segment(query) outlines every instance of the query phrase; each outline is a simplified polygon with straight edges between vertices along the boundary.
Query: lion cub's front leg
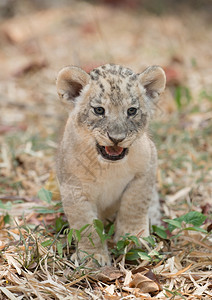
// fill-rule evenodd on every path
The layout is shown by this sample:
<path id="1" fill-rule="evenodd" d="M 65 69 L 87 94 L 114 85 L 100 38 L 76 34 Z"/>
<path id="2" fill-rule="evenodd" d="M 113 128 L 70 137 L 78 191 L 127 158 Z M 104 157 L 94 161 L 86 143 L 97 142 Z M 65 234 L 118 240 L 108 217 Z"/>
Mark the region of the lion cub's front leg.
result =
<path id="1" fill-rule="evenodd" d="M 76 260 L 78 258 L 81 260 L 86 257 L 90 255 L 102 266 L 110 264 L 110 258 L 108 252 L 106 243 L 102 244 L 98 235 L 96 231 L 92 225 L 94 219 L 97 219 L 97 209 L 95 205 L 90 202 L 86 198 L 82 196 L 78 198 L 76 196 L 76 187 L 69 186 L 68 189 L 61 187 L 61 192 L 64 210 L 71 228 L 80 230 L 83 226 L 87 224 L 91 224 L 91 226 L 82 233 L 82 237 L 77 246 L 76 252 L 72 256 L 72 260 Z M 73 198 L 73 194 L 75 194 L 75 198 Z"/>
<path id="2" fill-rule="evenodd" d="M 125 191 L 123 195 L 121 200 L 121 204 L 117 215 L 116 222 L 116 232 L 114 240 L 117 242 L 120 238 L 122 236 L 128 233 L 135 235 L 139 233 L 143 236 L 149 236 L 149 219 L 148 212 L 151 202 L 155 186 L 154 177 L 149 174 L 144 175 L 139 175 L 132 180 Z"/>

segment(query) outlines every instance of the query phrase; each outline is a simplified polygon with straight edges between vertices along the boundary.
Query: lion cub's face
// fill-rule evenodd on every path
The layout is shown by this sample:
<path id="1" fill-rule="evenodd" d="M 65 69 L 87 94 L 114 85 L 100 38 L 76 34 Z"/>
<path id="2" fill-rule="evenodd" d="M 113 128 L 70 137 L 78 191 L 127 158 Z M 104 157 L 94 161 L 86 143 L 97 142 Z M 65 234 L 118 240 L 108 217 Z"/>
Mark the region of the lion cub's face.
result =
<path id="1" fill-rule="evenodd" d="M 108 64 L 95 69 L 89 74 L 78 68 L 74 67 L 67 67 L 61 70 L 58 76 L 57 83 L 58 93 L 62 101 L 76 116 L 77 126 L 84 127 L 89 135 L 95 140 L 97 151 L 104 160 L 117 161 L 123 159 L 127 154 L 132 143 L 145 131 L 151 111 L 152 103 L 164 89 L 165 85 L 165 76 L 163 70 L 156 66 L 148 68 L 141 74 L 135 74 L 129 69 L 116 65 L 112 65 Z"/>

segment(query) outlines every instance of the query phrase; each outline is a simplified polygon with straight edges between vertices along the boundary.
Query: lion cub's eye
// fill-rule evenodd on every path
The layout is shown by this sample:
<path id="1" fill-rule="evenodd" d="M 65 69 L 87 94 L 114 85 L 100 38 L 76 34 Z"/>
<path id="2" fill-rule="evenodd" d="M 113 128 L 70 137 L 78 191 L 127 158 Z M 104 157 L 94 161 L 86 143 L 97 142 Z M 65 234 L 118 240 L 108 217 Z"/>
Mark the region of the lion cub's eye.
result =
<path id="1" fill-rule="evenodd" d="M 104 115 L 105 113 L 105 109 L 102 107 L 94 107 L 94 110 L 95 114 L 100 115 Z"/>
<path id="2" fill-rule="evenodd" d="M 137 112 L 137 108 L 133 107 L 130 107 L 127 111 L 127 115 L 130 116 L 134 116 Z"/>

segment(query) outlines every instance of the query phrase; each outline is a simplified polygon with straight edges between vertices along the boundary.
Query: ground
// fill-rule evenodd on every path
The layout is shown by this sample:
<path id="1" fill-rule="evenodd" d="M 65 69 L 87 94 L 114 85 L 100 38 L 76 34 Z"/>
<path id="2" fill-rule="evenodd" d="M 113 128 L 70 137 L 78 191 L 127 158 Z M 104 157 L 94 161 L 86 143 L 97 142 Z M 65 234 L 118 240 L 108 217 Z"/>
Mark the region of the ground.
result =
<path id="1" fill-rule="evenodd" d="M 212 96 L 211 47 L 212 43 L 210 10 L 211 6 L 205 1 L 200 1 L 203 5 L 197 5 L 198 1 L 194 1 L 195 5 L 176 5 L 173 0 L 168 6 L 166 1 L 161 1 L 159 6 L 156 1 L 113 1 L 61 1 L 59 5 L 56 1 L 17 1 L 8 0 L 1 3 L 0 23 L 0 104 L 1 108 L 0 121 L 0 255 L 0 299 L 74 299 L 183 299 L 211 299 L 211 238 L 209 232 L 211 228 L 212 184 Z M 197 230 L 181 230 L 187 226 L 185 220 L 173 231 L 156 229 L 152 236 L 155 242 L 143 241 L 144 251 L 136 266 L 125 259 L 126 255 L 117 256 L 113 263 L 114 268 L 104 269 L 98 274 L 85 272 L 83 265 L 75 266 L 69 258 L 73 247 L 68 247 L 66 231 L 62 230 L 65 219 L 59 202 L 60 198 L 55 178 L 55 154 L 67 115 L 57 100 L 55 81 L 58 72 L 62 67 L 70 64 L 79 66 L 89 71 L 94 67 L 111 62 L 124 65 L 139 73 L 148 66 L 156 64 L 163 67 L 167 76 L 167 89 L 157 106 L 151 126 L 150 133 L 158 148 L 159 164 L 157 178 L 164 219 L 172 219 L 181 217 L 192 211 L 196 212 L 197 221 L 191 221 Z M 132 242 L 125 247 L 131 249 Z"/>

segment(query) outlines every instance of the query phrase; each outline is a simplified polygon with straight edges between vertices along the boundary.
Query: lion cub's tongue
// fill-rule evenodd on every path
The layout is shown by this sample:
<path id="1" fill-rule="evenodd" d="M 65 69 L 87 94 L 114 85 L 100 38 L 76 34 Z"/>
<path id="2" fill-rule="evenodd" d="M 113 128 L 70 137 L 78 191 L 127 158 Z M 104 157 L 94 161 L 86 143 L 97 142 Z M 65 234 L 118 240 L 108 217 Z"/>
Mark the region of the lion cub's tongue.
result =
<path id="1" fill-rule="evenodd" d="M 121 154 L 123 150 L 123 148 L 118 146 L 105 146 L 105 150 L 108 155 L 113 156 L 117 156 Z"/>

